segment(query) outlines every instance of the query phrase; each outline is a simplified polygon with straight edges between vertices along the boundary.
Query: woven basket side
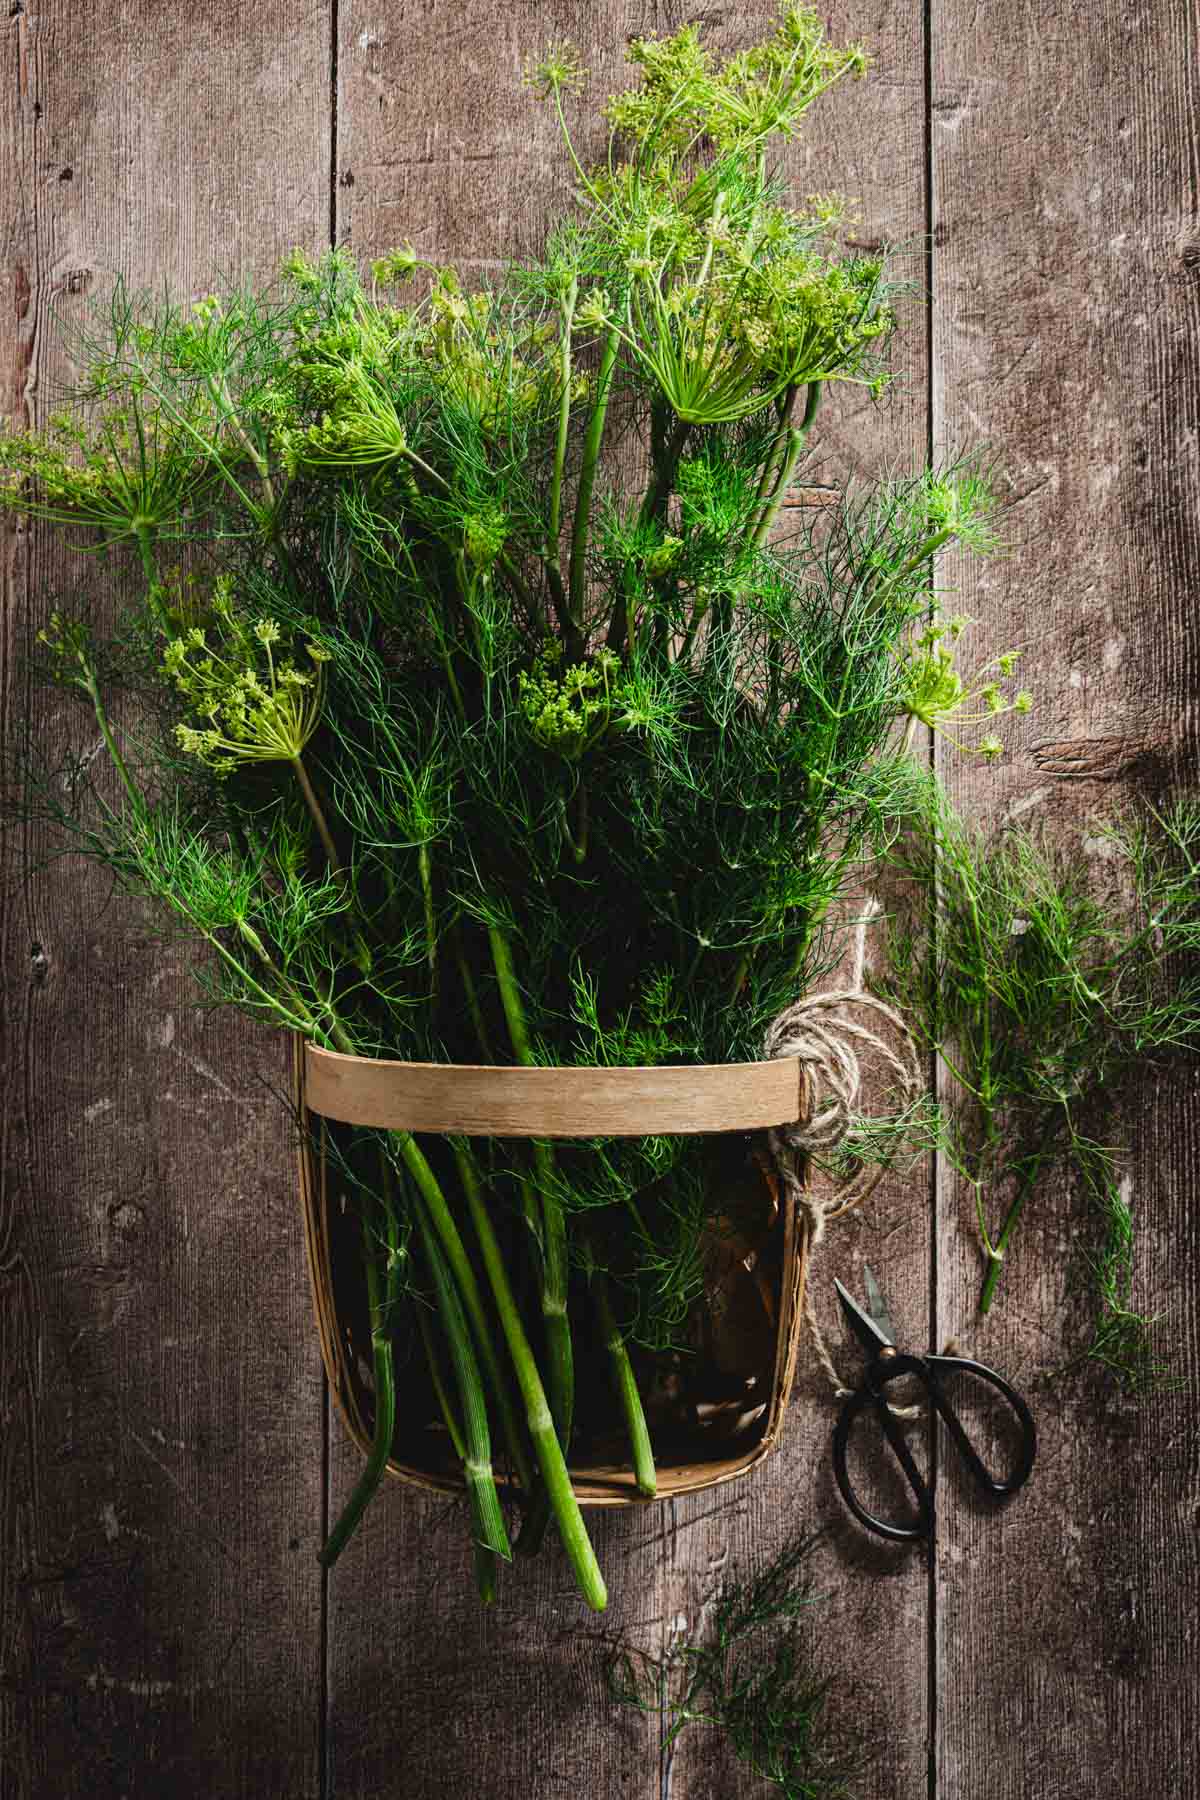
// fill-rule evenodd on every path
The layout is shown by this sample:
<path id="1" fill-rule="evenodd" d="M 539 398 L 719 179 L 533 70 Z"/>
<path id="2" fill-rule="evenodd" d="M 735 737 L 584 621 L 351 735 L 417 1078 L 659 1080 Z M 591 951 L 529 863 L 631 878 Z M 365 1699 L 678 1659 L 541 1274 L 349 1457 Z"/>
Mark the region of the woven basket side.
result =
<path id="1" fill-rule="evenodd" d="M 325 1159 L 313 1137 L 325 1132 L 325 1122 L 308 1106 L 312 1064 L 302 1040 L 296 1039 L 293 1068 L 295 1094 L 300 1118 L 317 1126 L 317 1133 L 302 1129 L 299 1150 L 299 1176 L 309 1274 L 322 1357 L 336 1405 L 354 1442 L 365 1456 L 371 1448 L 371 1430 L 362 1401 L 368 1398 L 353 1368 L 353 1350 L 349 1332 L 339 1322 L 334 1248 L 330 1233 L 330 1200 Z M 750 1447 L 728 1457 L 658 1464 L 658 1500 L 711 1488 L 746 1474 L 775 1448 L 781 1431 L 796 1369 L 808 1258 L 808 1225 L 787 1199 L 781 1197 L 780 1285 L 772 1387 L 761 1435 Z M 637 1493 L 633 1471 L 626 1468 L 571 1466 L 572 1483 L 581 1505 L 592 1507 L 652 1504 Z M 420 1467 L 392 1457 L 387 1471 L 400 1480 L 439 1493 L 462 1493 L 462 1477 L 453 1472 Z"/>

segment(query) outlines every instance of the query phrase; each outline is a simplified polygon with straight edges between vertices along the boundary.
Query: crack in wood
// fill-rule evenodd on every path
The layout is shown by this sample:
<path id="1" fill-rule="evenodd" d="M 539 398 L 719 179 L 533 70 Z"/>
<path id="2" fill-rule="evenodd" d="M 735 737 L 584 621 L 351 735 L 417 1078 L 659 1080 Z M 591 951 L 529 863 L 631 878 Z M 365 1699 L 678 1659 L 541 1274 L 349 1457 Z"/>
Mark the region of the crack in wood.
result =
<path id="1" fill-rule="evenodd" d="M 1134 736 L 1112 735 L 1092 738 L 1045 741 L 1032 747 L 1030 754 L 1038 770 L 1065 780 L 1113 781 L 1133 771 L 1146 755 L 1151 747 L 1145 739 Z"/>

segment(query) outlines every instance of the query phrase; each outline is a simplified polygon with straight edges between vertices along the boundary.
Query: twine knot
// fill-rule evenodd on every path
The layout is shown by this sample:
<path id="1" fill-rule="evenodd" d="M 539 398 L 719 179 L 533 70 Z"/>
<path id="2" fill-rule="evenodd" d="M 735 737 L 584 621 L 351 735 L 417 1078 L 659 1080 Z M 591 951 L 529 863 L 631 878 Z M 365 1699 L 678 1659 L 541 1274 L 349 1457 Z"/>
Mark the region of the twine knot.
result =
<path id="1" fill-rule="evenodd" d="M 861 1206 L 883 1177 L 883 1166 L 860 1168 L 829 1189 L 817 1190 L 807 1182 L 807 1163 L 813 1155 L 837 1150 L 861 1115 L 862 1055 L 873 1054 L 892 1076 L 902 1112 L 918 1103 L 924 1086 L 915 1042 L 899 1011 L 863 988 L 863 942 L 873 907 L 859 921 L 854 973 L 847 987 L 797 999 L 771 1022 L 763 1042 L 766 1059 L 796 1058 L 807 1072 L 810 1106 L 807 1118 L 768 1131 L 769 1147 L 784 1193 L 808 1224 L 810 1271 L 805 1298 L 805 1314 L 817 1358 L 840 1398 L 850 1394 L 837 1373 L 814 1310 L 811 1260 L 824 1238 L 828 1224 Z M 892 1408 L 902 1417 L 912 1409 Z"/>

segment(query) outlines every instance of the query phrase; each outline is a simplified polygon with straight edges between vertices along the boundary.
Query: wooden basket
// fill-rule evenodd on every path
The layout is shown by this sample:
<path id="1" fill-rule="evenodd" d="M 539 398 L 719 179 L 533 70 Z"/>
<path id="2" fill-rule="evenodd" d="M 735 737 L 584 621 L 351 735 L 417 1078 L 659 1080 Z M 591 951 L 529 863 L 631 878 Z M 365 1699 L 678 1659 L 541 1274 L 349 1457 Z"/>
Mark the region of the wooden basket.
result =
<path id="1" fill-rule="evenodd" d="M 651 1068 L 529 1067 L 415 1064 L 338 1055 L 297 1039 L 295 1047 L 295 1094 L 302 1119 L 429 1133 L 536 1138 L 747 1133 L 792 1122 L 807 1115 L 807 1077 L 795 1058 L 754 1064 Z M 358 1258 L 339 1249 L 345 1225 L 331 1204 L 321 1127 L 301 1131 L 300 1183 L 314 1305 L 328 1380 L 351 1435 L 365 1454 L 370 1447 L 373 1400 L 360 1327 L 355 1332 L 348 1286 Z M 770 1396 L 748 1439 L 734 1453 L 707 1459 L 703 1456 L 658 1463 L 658 1500 L 718 1485 L 748 1472 L 773 1449 L 782 1427 L 795 1370 L 808 1254 L 807 1224 L 782 1201 L 761 1259 L 763 1275 L 772 1285 L 776 1331 Z M 578 1500 L 585 1506 L 647 1504 L 636 1488 L 632 1470 L 614 1465 L 572 1466 L 570 1470 Z M 391 1459 L 388 1472 L 410 1483 L 439 1492 L 461 1492 L 463 1485 L 459 1471 Z M 398 1411 L 404 1412 L 404 1385 L 398 1382 Z"/>

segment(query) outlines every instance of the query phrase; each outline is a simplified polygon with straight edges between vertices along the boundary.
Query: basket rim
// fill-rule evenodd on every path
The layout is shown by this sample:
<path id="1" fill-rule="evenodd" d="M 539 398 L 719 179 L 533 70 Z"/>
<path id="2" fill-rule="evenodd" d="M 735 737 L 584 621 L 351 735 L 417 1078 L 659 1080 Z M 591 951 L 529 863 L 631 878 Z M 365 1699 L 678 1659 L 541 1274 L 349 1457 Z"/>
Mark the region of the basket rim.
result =
<path id="1" fill-rule="evenodd" d="M 539 1066 L 412 1062 L 346 1054 L 303 1041 L 305 1100 L 309 1111 L 342 1123 L 399 1130 L 500 1137 L 554 1138 L 616 1136 L 689 1135 L 768 1129 L 794 1123 L 807 1115 L 810 1085 L 806 1068 L 796 1057 L 741 1063 L 609 1067 L 602 1065 Z"/>

